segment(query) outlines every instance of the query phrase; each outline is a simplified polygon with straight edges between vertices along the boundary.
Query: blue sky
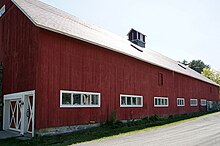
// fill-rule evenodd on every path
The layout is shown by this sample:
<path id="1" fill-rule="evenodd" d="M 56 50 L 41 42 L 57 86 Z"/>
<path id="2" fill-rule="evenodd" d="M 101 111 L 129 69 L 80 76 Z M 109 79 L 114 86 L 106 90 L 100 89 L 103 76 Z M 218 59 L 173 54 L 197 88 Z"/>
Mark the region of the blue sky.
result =
<path id="1" fill-rule="evenodd" d="M 90 1 L 86 0 L 67 0 L 63 1 L 59 0 L 40 0 L 42 1 L 83 19 L 89 22 L 121 36 L 125 38 L 129 30 L 133 28 L 147 35 L 146 42 L 147 47 L 173 59 L 181 62 L 184 59 L 190 61 L 194 59 L 200 59 L 211 66 L 213 69 L 220 70 L 220 0 L 135 0 L 94 0 Z"/>

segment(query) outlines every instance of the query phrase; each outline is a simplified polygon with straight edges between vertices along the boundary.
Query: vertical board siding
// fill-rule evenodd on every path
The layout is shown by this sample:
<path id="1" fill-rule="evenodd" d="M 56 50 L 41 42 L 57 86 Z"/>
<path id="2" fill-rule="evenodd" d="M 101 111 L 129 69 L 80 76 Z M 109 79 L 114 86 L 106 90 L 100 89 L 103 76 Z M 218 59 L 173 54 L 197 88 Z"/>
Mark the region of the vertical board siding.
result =
<path id="1" fill-rule="evenodd" d="M 0 48 L 1 53 L 0 58 L 3 64 L 3 94 L 13 93 L 35 89 L 35 75 L 36 71 L 35 64 L 37 45 L 38 38 L 37 33 L 38 29 L 23 15 L 23 13 L 14 6 L 12 6 L 6 12 L 0 20 L 1 46 L 0 44 L 1 50 Z"/>
<path id="2" fill-rule="evenodd" d="M 70 125 L 87 124 L 91 121 L 100 122 L 104 122 L 111 119 L 111 115 L 115 112 L 116 114 L 116 118 L 122 120 L 138 118 L 143 118 L 147 116 L 151 116 L 157 114 L 163 116 L 174 114 L 181 114 L 189 112 L 195 112 L 200 110 L 200 106 L 194 107 L 190 107 L 189 102 L 190 98 L 197 98 L 199 102 L 201 98 L 216 100 L 218 87 L 214 86 L 192 78 L 164 69 L 109 50 L 93 45 L 67 37 L 44 30 L 40 30 L 40 38 L 37 73 L 37 85 L 36 89 L 38 97 L 36 111 L 36 125 L 38 129 L 43 128 Z M 60 99 L 59 94 L 60 90 L 82 91 L 91 92 L 97 92 L 101 93 L 101 108 L 59 108 Z M 120 108 L 120 94 L 142 95 L 144 103 L 142 108 Z M 154 97 L 156 96 L 169 97 L 169 108 L 161 107 L 154 108 Z M 185 107 L 177 107 L 176 100 L 177 97 L 185 97 Z M 158 72 L 162 73 L 164 81 L 162 86 L 158 86 Z M 213 93 L 207 91 L 211 86 L 213 89 Z"/>

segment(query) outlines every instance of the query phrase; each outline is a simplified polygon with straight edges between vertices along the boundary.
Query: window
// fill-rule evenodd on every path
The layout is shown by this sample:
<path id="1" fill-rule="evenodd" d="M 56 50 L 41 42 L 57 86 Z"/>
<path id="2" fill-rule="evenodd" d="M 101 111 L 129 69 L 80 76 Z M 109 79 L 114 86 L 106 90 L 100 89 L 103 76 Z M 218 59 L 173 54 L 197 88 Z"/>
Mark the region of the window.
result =
<path id="1" fill-rule="evenodd" d="M 163 85 L 163 74 L 159 72 L 158 75 L 158 85 L 161 86 Z"/>
<path id="2" fill-rule="evenodd" d="M 144 35 L 138 32 L 137 31 L 137 36 L 139 37 L 137 37 L 139 40 L 144 42 Z"/>
<path id="3" fill-rule="evenodd" d="M 131 40 L 135 39 L 134 38 L 134 33 L 132 31 L 131 35 L 132 34 Z"/>
<path id="4" fill-rule="evenodd" d="M 185 106 L 185 99 L 183 98 L 177 98 L 177 106 Z"/>
<path id="5" fill-rule="evenodd" d="M 201 107 L 202 106 L 206 106 L 207 101 L 205 99 L 201 99 L 200 102 Z"/>
<path id="6" fill-rule="evenodd" d="M 190 99 L 190 106 L 197 106 L 198 104 L 197 99 Z"/>
<path id="7" fill-rule="evenodd" d="M 154 97 L 154 107 L 168 107 L 168 97 Z"/>
<path id="8" fill-rule="evenodd" d="M 131 95 L 125 95 L 121 94 L 120 97 L 120 107 L 143 107 L 143 96 Z"/>
<path id="9" fill-rule="evenodd" d="M 5 12 L 5 6 L 4 4 L 0 10 L 0 18 Z"/>
<path id="10" fill-rule="evenodd" d="M 60 107 L 100 107 L 100 93 L 85 92 L 73 91 L 67 91 L 61 90 L 60 93 Z"/>
<path id="11" fill-rule="evenodd" d="M 144 41 L 143 38 L 144 37 L 143 34 L 140 34 L 140 40 L 143 41 Z"/>

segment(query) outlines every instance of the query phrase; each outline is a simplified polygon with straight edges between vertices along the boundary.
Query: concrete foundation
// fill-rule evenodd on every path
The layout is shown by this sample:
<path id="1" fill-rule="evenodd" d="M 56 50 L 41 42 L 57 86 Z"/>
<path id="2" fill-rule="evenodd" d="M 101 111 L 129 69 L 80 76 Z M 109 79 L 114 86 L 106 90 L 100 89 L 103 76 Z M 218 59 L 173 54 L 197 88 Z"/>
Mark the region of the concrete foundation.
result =
<path id="1" fill-rule="evenodd" d="M 35 134 L 39 136 L 54 135 L 62 134 L 66 133 L 77 132 L 75 131 L 80 131 L 88 129 L 95 127 L 101 126 L 100 125 L 100 123 L 95 123 L 97 124 L 80 125 L 70 126 L 57 127 L 53 128 L 48 128 L 44 129 L 36 130 L 36 133 Z"/>

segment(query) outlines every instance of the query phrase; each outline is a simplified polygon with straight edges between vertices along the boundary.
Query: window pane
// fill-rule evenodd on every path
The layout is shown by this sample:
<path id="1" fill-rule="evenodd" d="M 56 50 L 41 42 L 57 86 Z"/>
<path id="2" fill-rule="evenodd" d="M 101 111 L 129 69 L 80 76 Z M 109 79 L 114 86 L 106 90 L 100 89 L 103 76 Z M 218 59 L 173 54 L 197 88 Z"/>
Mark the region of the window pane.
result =
<path id="1" fill-rule="evenodd" d="M 126 105 L 126 97 L 122 96 L 121 99 L 121 105 Z"/>
<path id="2" fill-rule="evenodd" d="M 165 100 L 165 104 L 163 105 L 168 105 L 168 100 L 167 99 L 163 99 Z"/>
<path id="3" fill-rule="evenodd" d="M 143 41 L 143 36 L 144 35 L 140 34 L 140 40 Z"/>
<path id="4" fill-rule="evenodd" d="M 90 95 L 88 94 L 82 94 L 83 102 L 84 105 L 90 105 Z"/>
<path id="5" fill-rule="evenodd" d="M 71 93 L 62 93 L 62 104 L 71 104 Z"/>
<path id="6" fill-rule="evenodd" d="M 178 105 L 181 105 L 181 101 L 182 100 L 178 99 Z"/>
<path id="7" fill-rule="evenodd" d="M 134 98 L 136 97 L 132 98 L 132 103 L 133 105 L 137 105 L 136 98 Z"/>
<path id="8" fill-rule="evenodd" d="M 137 98 L 137 105 L 141 105 L 141 98 Z"/>
<path id="9" fill-rule="evenodd" d="M 159 105 L 163 104 L 161 103 L 161 99 L 159 97 L 158 101 L 158 105 Z"/>
<path id="10" fill-rule="evenodd" d="M 81 94 L 73 94 L 73 104 L 76 105 L 81 105 Z"/>
<path id="11" fill-rule="evenodd" d="M 99 103 L 98 99 L 98 95 L 90 95 L 92 96 L 91 103 L 93 105 L 98 105 L 99 104 L 98 101 Z"/>
<path id="12" fill-rule="evenodd" d="M 165 105 L 165 99 L 162 99 L 162 105 Z"/>
<path id="13" fill-rule="evenodd" d="M 132 41 L 134 38 L 134 32 L 132 32 Z"/>
<path id="14" fill-rule="evenodd" d="M 127 105 L 131 105 L 131 97 L 127 97 Z"/>

